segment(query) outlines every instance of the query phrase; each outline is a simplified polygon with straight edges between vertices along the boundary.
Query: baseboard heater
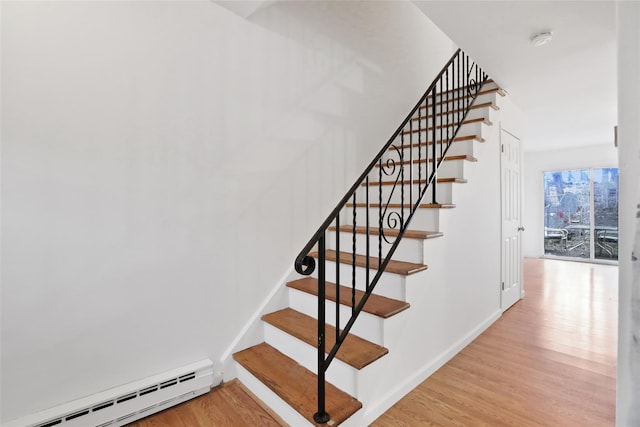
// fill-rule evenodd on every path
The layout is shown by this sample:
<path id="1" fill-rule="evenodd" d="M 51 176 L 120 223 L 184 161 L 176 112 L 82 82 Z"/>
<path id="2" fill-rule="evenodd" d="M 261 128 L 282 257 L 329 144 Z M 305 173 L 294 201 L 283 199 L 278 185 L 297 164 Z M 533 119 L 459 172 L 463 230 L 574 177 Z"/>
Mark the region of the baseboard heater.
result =
<path id="1" fill-rule="evenodd" d="M 192 364 L 74 401 L 4 424 L 4 427 L 108 427 L 122 426 L 208 392 L 221 381 L 221 375 L 213 373 L 213 363 L 207 359 Z"/>

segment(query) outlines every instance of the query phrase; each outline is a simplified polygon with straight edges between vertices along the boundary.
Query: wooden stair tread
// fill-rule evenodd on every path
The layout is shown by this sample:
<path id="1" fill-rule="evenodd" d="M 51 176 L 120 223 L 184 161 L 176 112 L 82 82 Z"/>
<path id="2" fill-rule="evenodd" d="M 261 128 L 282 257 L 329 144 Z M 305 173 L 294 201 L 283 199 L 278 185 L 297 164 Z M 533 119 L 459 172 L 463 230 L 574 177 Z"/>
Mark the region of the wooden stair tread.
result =
<path id="1" fill-rule="evenodd" d="M 491 108 L 495 110 L 500 110 L 500 107 L 495 103 L 490 101 L 488 102 L 482 103 L 475 105 L 477 104 L 472 105 L 470 108 L 470 109 L 474 109 L 487 108 L 487 107 Z"/>
<path id="2" fill-rule="evenodd" d="M 475 157 L 470 155 L 455 155 L 451 156 L 446 156 L 444 160 L 446 161 L 463 160 L 471 162 L 476 162 L 479 160 Z M 427 161 L 426 159 L 423 159 L 419 160 L 413 160 L 414 163 L 423 163 Z M 433 162 L 433 158 L 429 158 L 429 162 Z M 439 161 L 443 158 L 439 157 L 436 159 Z"/>
<path id="3" fill-rule="evenodd" d="M 385 272 L 388 272 L 403 275 L 410 275 L 427 269 L 428 265 L 395 260 L 391 259 L 388 263 Z M 352 265 L 353 261 L 353 254 L 340 251 L 340 263 Z M 366 267 L 366 256 L 357 254 L 355 256 L 355 265 L 361 267 Z M 326 260 L 335 262 L 337 259 L 336 251 L 332 250 L 326 250 Z M 369 259 L 369 267 L 376 270 L 379 265 L 379 258 L 370 256 Z M 313 252 L 309 255 L 318 259 L 318 252 Z"/>
<path id="4" fill-rule="evenodd" d="M 262 343 L 233 354 L 235 360 L 312 424 L 317 425 L 313 419 L 313 415 L 317 410 L 317 376 L 290 358 L 281 353 L 266 343 Z M 362 407 L 361 402 L 327 382 L 326 385 L 326 410 L 332 419 L 325 426 L 336 426 L 343 422 Z"/>
<path id="5" fill-rule="evenodd" d="M 491 108 L 495 110 L 500 110 L 500 107 L 494 102 L 489 101 L 484 103 L 478 104 L 473 104 L 469 109 L 471 110 L 485 108 Z M 465 110 L 463 109 L 456 109 L 446 112 L 440 112 L 436 113 L 436 116 L 440 116 L 448 114 L 452 114 Z M 420 118 L 423 120 L 434 116 L 432 114 L 428 114 Z M 419 120 L 418 118 L 411 120 Z"/>
<path id="6" fill-rule="evenodd" d="M 423 141 L 423 142 L 401 145 L 393 145 L 387 149 L 391 151 L 398 149 L 403 149 L 416 148 L 420 146 L 428 146 L 433 145 L 433 141 Z M 460 136 L 453 139 L 452 142 L 460 142 L 472 140 L 475 140 L 479 142 L 486 142 L 481 136 L 473 134 L 474 135 L 470 135 Z M 448 141 L 442 140 L 437 140 L 435 144 L 443 144 Z"/>
<path id="7" fill-rule="evenodd" d="M 451 156 L 445 156 L 444 161 L 450 161 L 463 160 L 471 162 L 477 162 L 478 160 L 477 158 L 470 155 L 455 155 Z M 433 158 L 423 159 L 418 160 L 418 159 L 413 160 L 414 164 L 430 162 L 433 163 Z M 406 165 L 412 162 L 407 160 L 396 164 L 401 164 Z M 374 167 L 380 167 L 380 163 L 376 163 Z M 443 157 L 438 157 L 437 160 L 440 161 Z M 382 166 L 385 166 L 384 161 Z"/>
<path id="8" fill-rule="evenodd" d="M 483 123 L 489 126 L 493 126 L 493 123 L 484 117 L 479 117 L 481 118 L 471 119 L 463 121 L 463 125 L 477 123 Z M 430 132 L 435 128 L 432 126 L 430 127 L 426 127 L 422 128 L 403 131 L 402 134 L 407 135 L 413 133 L 426 132 Z M 434 127 L 437 129 L 449 127 L 453 127 L 458 125 L 458 123 L 450 123 L 448 124 L 441 124 Z M 414 121 L 419 120 L 424 120 L 424 118 L 419 118 L 415 119 L 411 119 Z"/>
<path id="9" fill-rule="evenodd" d="M 438 178 L 437 181 L 439 183 L 466 183 L 469 181 L 468 180 L 464 178 L 449 177 L 447 178 Z M 426 180 L 422 180 L 421 184 L 426 184 Z"/>
<path id="10" fill-rule="evenodd" d="M 455 208 L 456 204 L 450 204 L 428 203 L 419 205 L 419 208 L 424 209 L 444 209 Z M 395 203 L 391 203 L 387 204 L 383 204 L 382 207 L 386 206 L 390 208 L 399 208 L 403 207 L 406 209 L 412 208 L 413 206 L 409 204 L 405 204 L 403 205 Z M 366 203 L 356 203 L 355 207 L 367 207 Z M 374 204 L 370 203 L 369 206 L 371 208 L 378 208 L 381 206 L 378 204 Z M 354 205 L 353 203 L 347 203 L 347 207 L 353 207 Z"/>
<path id="11" fill-rule="evenodd" d="M 441 105 L 445 103 L 451 103 L 456 102 L 461 99 L 466 99 L 476 95 L 470 94 L 465 91 L 462 96 L 453 93 L 457 91 L 464 90 L 463 88 L 458 88 L 447 91 L 436 93 L 437 100 L 435 105 L 437 106 Z M 486 95 L 492 93 L 497 93 L 502 96 L 506 95 L 504 91 L 498 87 L 493 88 L 482 90 L 477 93 L 477 97 L 478 96 Z M 428 104 L 421 106 L 421 109 L 430 108 L 433 106 L 430 99 Z M 448 93 L 455 94 L 448 98 L 442 99 L 441 96 Z"/>
<path id="12" fill-rule="evenodd" d="M 437 183 L 468 183 L 467 179 L 451 177 L 452 178 L 437 178 Z M 428 180 L 420 180 L 414 179 L 412 184 L 426 184 Z M 397 183 L 394 181 L 382 181 L 382 186 L 393 185 Z M 371 186 L 379 186 L 381 182 L 373 181 L 368 183 Z M 407 185 L 411 184 L 410 180 L 406 180 L 401 183 Z M 367 184 L 363 182 L 362 186 L 366 186 Z"/>
<path id="13" fill-rule="evenodd" d="M 316 349 L 318 341 L 318 321 L 311 317 L 290 308 L 286 308 L 275 312 L 264 315 L 262 320 L 276 327 L 302 341 Z M 382 357 L 388 353 L 388 349 L 366 340 L 350 333 L 344 341 L 336 354 L 336 358 L 357 369 L 361 369 Z M 336 328 L 326 323 L 325 330 L 325 340 L 327 354 L 336 343 Z"/>
<path id="14" fill-rule="evenodd" d="M 441 237 L 444 233 L 433 231 L 411 230 L 406 230 L 403 238 L 419 239 L 423 240 L 436 237 Z M 398 229 L 383 228 L 384 235 L 390 237 L 396 237 L 400 234 Z M 339 228 L 341 232 L 352 233 L 354 228 L 350 225 L 343 225 Z M 356 226 L 356 234 L 367 234 L 366 227 L 362 226 Z M 370 227 L 369 232 L 370 235 L 378 235 L 380 230 L 376 227 Z M 336 231 L 336 226 L 331 226 L 328 230 Z"/>
<path id="15" fill-rule="evenodd" d="M 405 310 L 410 307 L 409 303 L 402 301 L 389 298 L 375 294 L 372 294 L 367 301 L 363 309 L 364 312 L 383 318 L 388 318 Z M 317 296 L 318 294 L 318 283 L 316 278 L 307 277 L 286 283 L 288 287 Z M 352 288 L 340 285 L 340 304 L 351 307 L 352 302 Z M 336 284 L 331 282 L 325 282 L 325 299 L 336 302 Z M 358 304 L 364 295 L 363 291 L 355 289 L 355 303 Z"/>
<path id="16" fill-rule="evenodd" d="M 482 89 L 486 90 L 487 92 L 492 91 L 503 91 L 497 84 L 493 79 L 489 78 L 482 85 Z M 470 86 L 471 85 L 467 85 L 463 86 L 458 86 L 458 87 L 447 90 L 436 92 L 436 95 L 439 96 L 442 94 L 451 93 L 462 90 L 466 92 L 466 91 Z M 497 86 L 494 88 L 484 89 L 487 85 L 491 85 L 489 84 L 494 84 Z"/>

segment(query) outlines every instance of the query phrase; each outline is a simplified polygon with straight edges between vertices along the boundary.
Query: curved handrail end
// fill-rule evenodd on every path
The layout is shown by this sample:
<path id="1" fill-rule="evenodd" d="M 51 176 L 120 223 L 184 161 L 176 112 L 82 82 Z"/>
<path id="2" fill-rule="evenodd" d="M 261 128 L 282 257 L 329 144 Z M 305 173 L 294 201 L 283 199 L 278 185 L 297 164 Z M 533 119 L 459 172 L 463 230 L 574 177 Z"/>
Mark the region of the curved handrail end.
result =
<path id="1" fill-rule="evenodd" d="M 299 274 L 306 275 L 311 275 L 315 269 L 316 264 L 314 258 L 308 255 L 298 256 L 295 261 L 294 265 L 296 270 Z"/>

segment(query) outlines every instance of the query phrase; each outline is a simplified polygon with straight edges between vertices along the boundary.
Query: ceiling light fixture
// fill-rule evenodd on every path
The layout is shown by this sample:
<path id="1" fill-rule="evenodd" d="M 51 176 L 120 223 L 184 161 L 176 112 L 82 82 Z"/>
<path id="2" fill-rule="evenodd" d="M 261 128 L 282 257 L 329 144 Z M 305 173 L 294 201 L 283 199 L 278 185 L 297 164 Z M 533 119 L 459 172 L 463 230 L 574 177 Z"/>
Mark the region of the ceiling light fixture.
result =
<path id="1" fill-rule="evenodd" d="M 549 43 L 552 39 L 554 34 L 550 31 L 546 31 L 548 32 L 543 32 L 533 35 L 530 40 L 533 46 L 535 47 L 539 47 Z"/>

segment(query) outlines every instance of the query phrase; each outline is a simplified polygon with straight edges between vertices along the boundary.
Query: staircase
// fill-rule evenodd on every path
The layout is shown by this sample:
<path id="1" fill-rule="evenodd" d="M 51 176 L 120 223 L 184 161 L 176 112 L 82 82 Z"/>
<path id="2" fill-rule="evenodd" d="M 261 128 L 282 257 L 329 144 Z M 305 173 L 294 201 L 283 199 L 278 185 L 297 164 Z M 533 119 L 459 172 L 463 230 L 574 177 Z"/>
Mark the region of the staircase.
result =
<path id="1" fill-rule="evenodd" d="M 478 161 L 477 150 L 493 123 L 503 92 L 466 54 L 458 50 L 412 111 L 301 252 L 296 261 L 296 269 L 301 275 L 287 283 L 289 307 L 263 315 L 264 342 L 234 354 L 239 379 L 290 425 L 365 425 L 362 408 L 377 400 L 375 383 L 380 376 L 393 374 L 383 362 L 393 354 L 395 341 L 390 334 L 397 334 L 401 327 L 397 320 L 411 307 L 408 295 L 412 286 L 423 286 L 428 279 L 428 249 L 431 240 L 441 238 L 440 217 L 453 208 L 455 187 L 466 184 L 465 168 Z"/>

